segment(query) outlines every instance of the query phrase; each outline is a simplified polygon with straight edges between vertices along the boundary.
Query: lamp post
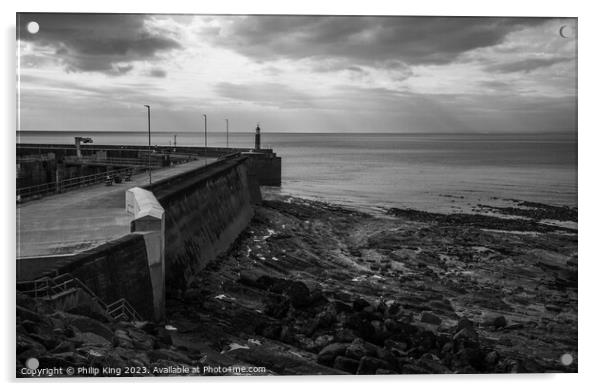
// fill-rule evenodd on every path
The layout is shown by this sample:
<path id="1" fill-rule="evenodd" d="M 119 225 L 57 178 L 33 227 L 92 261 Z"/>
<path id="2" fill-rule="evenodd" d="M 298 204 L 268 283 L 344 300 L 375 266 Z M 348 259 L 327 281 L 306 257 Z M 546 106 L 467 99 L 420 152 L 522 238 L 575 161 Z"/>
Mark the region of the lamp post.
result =
<path id="1" fill-rule="evenodd" d="M 205 165 L 207 161 L 207 115 L 205 114 L 203 114 L 204 120 L 204 137 L 205 149 L 204 153 L 205 159 Z"/>
<path id="2" fill-rule="evenodd" d="M 150 106 L 148 105 L 143 105 L 147 108 L 148 122 L 148 166 L 149 180 L 149 184 L 152 184 L 151 163 L 151 135 L 150 114 Z"/>
<path id="3" fill-rule="evenodd" d="M 226 147 L 229 148 L 229 120 L 227 119 L 225 119 L 226 125 Z"/>

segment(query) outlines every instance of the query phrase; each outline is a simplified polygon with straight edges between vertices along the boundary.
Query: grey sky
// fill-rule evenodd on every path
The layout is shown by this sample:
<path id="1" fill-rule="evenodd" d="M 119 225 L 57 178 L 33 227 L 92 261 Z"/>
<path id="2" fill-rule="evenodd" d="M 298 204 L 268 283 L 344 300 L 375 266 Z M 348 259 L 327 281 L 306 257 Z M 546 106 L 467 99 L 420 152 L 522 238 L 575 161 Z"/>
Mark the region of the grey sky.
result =
<path id="1" fill-rule="evenodd" d="M 200 113 L 208 114 L 210 129 L 222 129 L 224 118 L 229 117 L 232 131 L 247 130 L 260 120 L 266 131 L 328 132 L 531 132 L 576 130 L 576 19 L 517 18 L 250 16 L 68 14 L 19 14 L 17 36 L 20 55 L 20 130 L 145 130 L 144 104 L 152 104 L 154 129 L 169 131 L 197 131 L 201 125 Z M 26 24 L 33 19 L 41 25 L 38 34 L 27 33 Z M 558 30 L 564 25 L 568 38 L 561 37 Z"/>

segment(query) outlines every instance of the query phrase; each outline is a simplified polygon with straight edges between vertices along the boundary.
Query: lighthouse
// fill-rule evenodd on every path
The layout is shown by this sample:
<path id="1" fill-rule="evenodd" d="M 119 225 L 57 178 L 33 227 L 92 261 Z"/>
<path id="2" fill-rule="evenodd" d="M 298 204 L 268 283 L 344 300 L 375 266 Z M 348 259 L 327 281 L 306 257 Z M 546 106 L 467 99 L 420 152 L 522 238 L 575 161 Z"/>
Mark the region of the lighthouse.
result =
<path id="1" fill-rule="evenodd" d="M 254 130 L 256 131 L 255 136 L 255 151 L 259 151 L 261 148 L 261 142 L 260 127 L 258 122 L 256 129 Z"/>

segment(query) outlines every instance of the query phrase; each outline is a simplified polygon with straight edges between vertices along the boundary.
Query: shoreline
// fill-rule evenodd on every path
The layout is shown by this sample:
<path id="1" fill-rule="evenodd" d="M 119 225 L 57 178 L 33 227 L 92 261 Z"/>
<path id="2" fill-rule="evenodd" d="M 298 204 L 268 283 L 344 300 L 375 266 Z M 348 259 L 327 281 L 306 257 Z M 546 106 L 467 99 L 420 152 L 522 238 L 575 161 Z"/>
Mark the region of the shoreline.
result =
<path id="1" fill-rule="evenodd" d="M 267 199 L 258 207 L 251 223 L 228 252 L 207 266 L 183 293 L 169 295 L 167 305 L 169 330 L 149 322 L 137 325 L 102 321 L 102 330 L 83 332 L 76 324 L 67 322 L 70 336 L 52 334 L 47 328 L 18 324 L 18 340 L 35 347 L 47 341 L 46 351 L 37 353 L 42 362 L 90 363 L 90 349 L 100 355 L 92 363 L 111 359 L 119 367 L 141 363 L 146 367 L 186 366 L 237 366 L 266 368 L 260 375 L 442 373 L 577 372 L 577 230 L 548 226 L 532 220 L 461 214 L 449 215 L 405 209 L 391 209 L 386 216 L 376 216 L 334 204 L 285 196 L 278 199 Z M 536 217 L 547 217 L 558 211 L 552 206 L 537 205 Z M 70 319 L 72 314 L 50 314 L 47 319 Z M 574 359 L 564 366 L 559 359 L 567 353 Z M 105 332 L 104 342 L 88 334 Z M 56 348 L 72 342 L 70 350 Z M 31 354 L 22 349 L 19 360 Z"/>

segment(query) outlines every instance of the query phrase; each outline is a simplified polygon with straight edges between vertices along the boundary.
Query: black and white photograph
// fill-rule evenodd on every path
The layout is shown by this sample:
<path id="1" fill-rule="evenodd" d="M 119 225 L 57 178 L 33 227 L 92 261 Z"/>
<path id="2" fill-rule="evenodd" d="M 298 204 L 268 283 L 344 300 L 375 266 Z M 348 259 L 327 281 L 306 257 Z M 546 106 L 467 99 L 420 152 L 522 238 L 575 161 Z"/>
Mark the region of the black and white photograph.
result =
<path id="1" fill-rule="evenodd" d="M 16 378 L 79 378 L 327 375 L 367 375 L 371 376 L 578 373 L 578 18 L 574 15 L 551 15 L 543 8 L 540 16 L 506 16 L 279 14 L 201 14 L 25 12 L 16 13 L 16 167 L 16 315 Z"/>

